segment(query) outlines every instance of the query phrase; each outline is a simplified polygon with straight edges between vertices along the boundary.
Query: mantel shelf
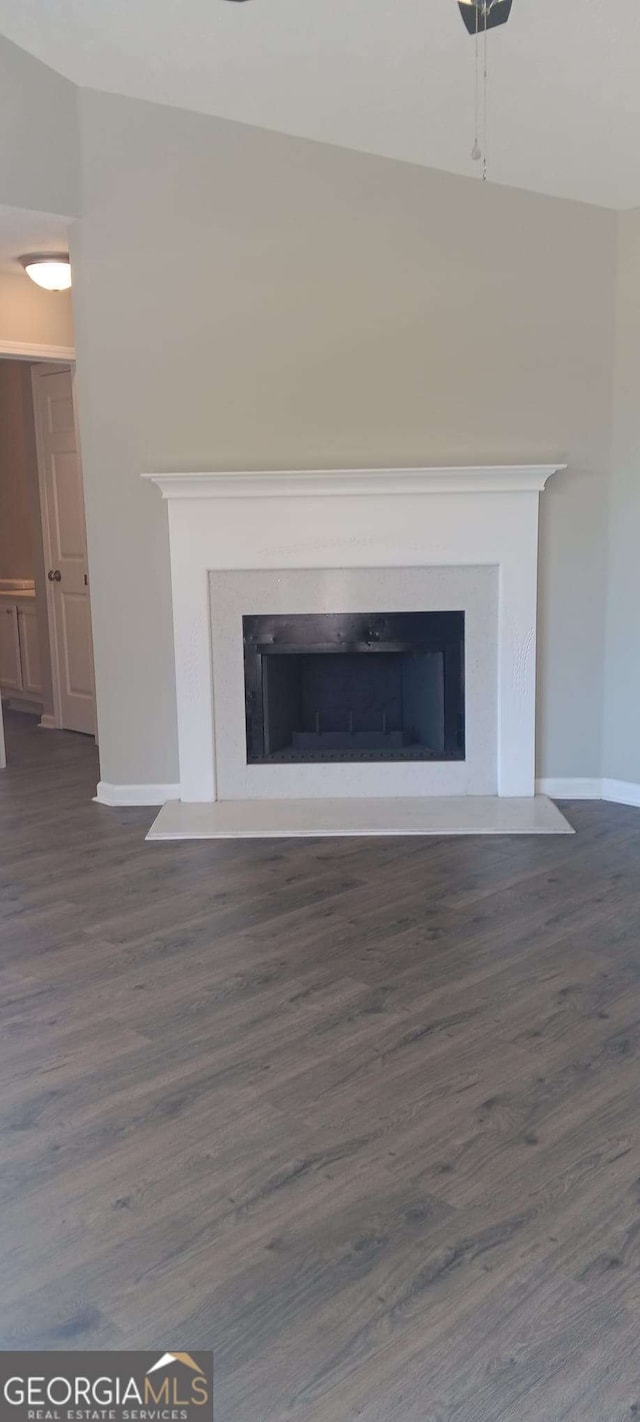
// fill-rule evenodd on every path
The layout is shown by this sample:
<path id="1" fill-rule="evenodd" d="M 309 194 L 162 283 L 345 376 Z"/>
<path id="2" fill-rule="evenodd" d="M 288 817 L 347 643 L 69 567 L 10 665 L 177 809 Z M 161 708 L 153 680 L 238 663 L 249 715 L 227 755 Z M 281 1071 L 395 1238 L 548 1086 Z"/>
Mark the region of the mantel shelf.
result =
<path id="1" fill-rule="evenodd" d="M 355 496 L 475 493 L 540 492 L 554 472 L 567 468 L 564 464 L 542 465 L 504 465 L 412 468 L 404 469 L 343 469 L 275 471 L 143 473 L 142 478 L 158 484 L 164 499 L 202 499 Z"/>

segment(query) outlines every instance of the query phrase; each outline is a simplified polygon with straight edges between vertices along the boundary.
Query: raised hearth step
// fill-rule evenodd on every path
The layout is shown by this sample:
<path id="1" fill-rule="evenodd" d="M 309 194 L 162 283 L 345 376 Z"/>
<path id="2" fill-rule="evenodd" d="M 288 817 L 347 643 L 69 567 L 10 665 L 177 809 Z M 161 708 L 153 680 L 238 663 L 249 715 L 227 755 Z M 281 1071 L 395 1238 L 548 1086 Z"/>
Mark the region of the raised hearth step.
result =
<path id="1" fill-rule="evenodd" d="M 169 801 L 162 808 L 147 836 L 149 840 L 168 840 L 222 838 L 381 836 L 417 835 L 434 836 L 488 834 L 574 834 L 573 829 L 557 807 L 548 797 L 539 795 L 531 798 L 469 797 L 381 799 L 307 799 L 228 801 L 209 803 L 188 803 Z"/>

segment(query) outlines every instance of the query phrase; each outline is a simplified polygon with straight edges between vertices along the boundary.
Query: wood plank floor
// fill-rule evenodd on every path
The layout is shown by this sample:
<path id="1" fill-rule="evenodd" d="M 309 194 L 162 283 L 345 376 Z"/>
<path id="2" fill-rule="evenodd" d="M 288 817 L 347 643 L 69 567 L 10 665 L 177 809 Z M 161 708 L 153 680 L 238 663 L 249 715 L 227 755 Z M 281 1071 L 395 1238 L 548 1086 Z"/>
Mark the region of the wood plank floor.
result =
<path id="1" fill-rule="evenodd" d="M 90 803 L 98 773 L 93 745 L 82 737 L 38 731 L 27 717 L 7 716 L 9 769 L 1 774 L 0 1343 L 6 1348 L 214 1347 L 216 1366 L 216 1422 L 617 1422 L 640 1415 L 640 811 L 585 802 L 568 807 L 576 838 L 316 841 L 144 844 L 153 811 L 112 810 Z"/>

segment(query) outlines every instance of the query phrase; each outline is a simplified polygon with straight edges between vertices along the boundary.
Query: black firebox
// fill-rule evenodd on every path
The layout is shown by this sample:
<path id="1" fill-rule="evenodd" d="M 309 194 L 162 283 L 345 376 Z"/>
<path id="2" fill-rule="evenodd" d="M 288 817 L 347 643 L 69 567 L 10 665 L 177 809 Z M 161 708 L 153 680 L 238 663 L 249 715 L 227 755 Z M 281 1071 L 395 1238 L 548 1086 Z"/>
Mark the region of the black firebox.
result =
<path id="1" fill-rule="evenodd" d="M 428 612 L 415 611 L 396 613 L 256 615 L 243 616 L 247 763 L 461 760 L 465 757 L 464 653 L 465 614 L 461 611 Z"/>

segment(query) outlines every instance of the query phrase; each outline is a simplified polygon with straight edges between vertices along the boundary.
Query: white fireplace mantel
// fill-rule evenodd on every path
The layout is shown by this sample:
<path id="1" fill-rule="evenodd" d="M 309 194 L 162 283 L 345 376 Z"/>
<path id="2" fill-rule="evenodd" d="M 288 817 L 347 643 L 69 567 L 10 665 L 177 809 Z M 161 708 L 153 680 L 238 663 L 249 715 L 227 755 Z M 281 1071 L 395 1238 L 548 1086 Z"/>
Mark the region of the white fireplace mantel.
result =
<path id="1" fill-rule="evenodd" d="M 173 607 L 181 799 L 192 804 L 226 799 L 217 761 L 223 742 L 215 721 L 229 702 L 226 685 L 217 688 L 211 602 L 215 576 L 245 570 L 270 576 L 274 586 L 304 570 L 320 570 L 353 583 L 365 569 L 385 575 L 388 588 L 390 570 L 495 568 L 497 593 L 497 690 L 494 734 L 497 796 L 533 797 L 535 781 L 535 669 L 539 495 L 550 476 L 564 464 L 405 469 L 296 470 L 271 472 L 152 473 L 141 476 L 157 484 L 168 504 Z M 406 766 L 376 766 L 371 797 L 439 794 L 424 788 L 427 771 L 414 765 L 410 790 Z M 315 780 L 300 777 L 300 797 L 343 794 L 344 767 L 315 767 Z M 265 798 L 265 767 L 250 767 L 256 797 Z M 240 690 L 234 683 L 231 699 L 237 712 Z M 231 660 L 218 674 L 227 678 Z"/>
<path id="2" fill-rule="evenodd" d="M 387 496 L 444 493 L 540 492 L 552 474 L 567 466 L 561 465 L 431 467 L 420 469 L 365 469 L 252 472 L 145 473 L 142 478 L 158 484 L 164 499 L 310 497 Z"/>

